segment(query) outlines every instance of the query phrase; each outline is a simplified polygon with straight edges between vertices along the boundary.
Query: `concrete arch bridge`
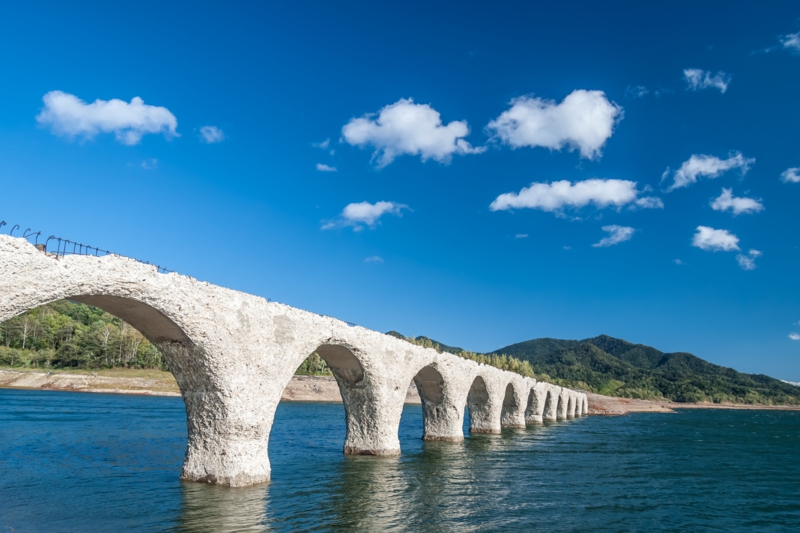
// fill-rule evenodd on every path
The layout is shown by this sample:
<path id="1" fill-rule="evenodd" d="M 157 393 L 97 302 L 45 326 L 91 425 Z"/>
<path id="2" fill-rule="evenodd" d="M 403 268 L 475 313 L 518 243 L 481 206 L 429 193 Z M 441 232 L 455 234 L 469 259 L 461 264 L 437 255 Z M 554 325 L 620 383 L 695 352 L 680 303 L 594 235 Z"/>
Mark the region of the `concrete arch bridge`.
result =
<path id="1" fill-rule="evenodd" d="M 160 274 L 155 267 L 118 256 L 93 257 L 76 255 L 57 258 L 42 252 L 23 239 L 0 235 L 0 322 L 50 302 L 66 298 L 96 306 L 128 322 L 161 350 L 181 390 L 187 413 L 188 443 L 181 478 L 231 486 L 245 486 L 270 480 L 269 434 L 281 395 L 299 365 L 314 351 L 330 366 L 341 392 L 346 414 L 345 454 L 399 455 L 398 429 L 408 385 L 413 379 L 422 399 L 424 440 L 462 441 L 465 405 L 469 407 L 470 432 L 497 433 L 504 427 L 518 427 L 586 415 L 588 408 L 587 395 L 428 348 L 420 347 L 388 335 L 174 273 Z"/>

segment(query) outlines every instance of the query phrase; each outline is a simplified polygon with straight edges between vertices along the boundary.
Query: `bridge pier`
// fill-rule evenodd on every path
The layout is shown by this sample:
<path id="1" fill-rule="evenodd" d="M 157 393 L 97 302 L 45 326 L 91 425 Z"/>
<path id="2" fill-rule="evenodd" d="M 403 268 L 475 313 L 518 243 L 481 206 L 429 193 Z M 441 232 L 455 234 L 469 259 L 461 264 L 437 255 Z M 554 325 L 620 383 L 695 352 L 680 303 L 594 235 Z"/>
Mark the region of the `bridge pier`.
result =
<path id="1" fill-rule="evenodd" d="M 502 429 L 502 415 L 504 391 L 501 384 L 482 376 L 477 376 L 474 380 L 467 398 L 470 416 L 470 433 L 477 433 L 500 434 Z"/>
<path id="2" fill-rule="evenodd" d="M 464 440 L 463 429 L 464 407 L 463 402 L 458 399 L 463 397 L 463 393 L 458 386 L 458 379 L 454 379 L 452 375 L 452 369 L 444 369 L 439 366 L 429 365 L 420 370 L 413 380 L 416 386 L 422 402 L 423 418 L 423 434 L 422 439 L 428 441 L 439 441 L 460 442 Z M 447 380 L 440 371 L 446 372 Z"/>
<path id="3" fill-rule="evenodd" d="M 530 389 L 525 416 L 525 421 L 527 426 L 542 424 L 544 419 L 544 411 L 547 392 L 545 383 L 537 383 Z"/>
<path id="4" fill-rule="evenodd" d="M 501 427 L 506 428 L 526 428 L 525 411 L 525 407 L 527 399 L 527 390 L 524 383 L 509 383 L 506 387 L 501 414 Z"/>
<path id="5" fill-rule="evenodd" d="M 560 387 L 549 385 L 546 390 L 546 400 L 543 417 L 545 421 L 553 422 L 558 420 L 558 401 L 561 389 Z"/>

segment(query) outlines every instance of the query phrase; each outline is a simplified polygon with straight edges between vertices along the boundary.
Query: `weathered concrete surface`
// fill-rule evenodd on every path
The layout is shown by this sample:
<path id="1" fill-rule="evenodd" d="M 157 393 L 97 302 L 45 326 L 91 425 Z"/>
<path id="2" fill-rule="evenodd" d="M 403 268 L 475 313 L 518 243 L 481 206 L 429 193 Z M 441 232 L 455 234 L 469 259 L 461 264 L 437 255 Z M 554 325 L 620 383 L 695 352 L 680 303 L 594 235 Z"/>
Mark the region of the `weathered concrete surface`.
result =
<path id="1" fill-rule="evenodd" d="M 310 353 L 317 352 L 331 367 L 343 397 L 347 427 L 344 451 L 350 454 L 399 455 L 398 428 L 408 385 L 414 379 L 422 398 L 426 439 L 461 440 L 465 404 L 470 405 L 470 431 L 498 433 L 503 426 L 525 424 L 524 410 L 536 381 L 452 355 L 416 346 L 394 337 L 244 293 L 216 286 L 174 273 L 160 275 L 154 267 L 116 256 L 69 256 L 58 259 L 38 251 L 25 240 L 0 235 L 0 322 L 54 300 L 70 299 L 96 305 L 130 323 L 161 350 L 179 386 L 187 411 L 188 441 L 182 479 L 240 487 L 270 480 L 268 444 L 276 407 L 295 370 Z M 559 397 L 558 408 L 545 406 L 545 421 L 556 411 L 558 419 L 566 418 L 566 394 L 573 392 L 556 386 L 549 402 Z M 514 391 L 507 400 L 509 383 Z"/>

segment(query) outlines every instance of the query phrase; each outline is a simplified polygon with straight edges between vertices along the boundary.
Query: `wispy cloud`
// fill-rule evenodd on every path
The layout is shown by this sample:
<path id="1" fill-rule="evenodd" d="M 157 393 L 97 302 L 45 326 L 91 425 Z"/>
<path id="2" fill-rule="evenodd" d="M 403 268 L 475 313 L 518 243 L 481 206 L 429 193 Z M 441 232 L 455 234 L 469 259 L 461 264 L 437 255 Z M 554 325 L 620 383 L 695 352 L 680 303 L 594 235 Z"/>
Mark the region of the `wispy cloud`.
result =
<path id="1" fill-rule="evenodd" d="M 782 182 L 787 183 L 800 183 L 800 167 L 792 167 L 782 172 L 780 178 Z"/>
<path id="2" fill-rule="evenodd" d="M 316 170 L 323 172 L 337 172 L 337 168 L 321 163 L 317 163 L 316 166 Z"/>
<path id="3" fill-rule="evenodd" d="M 116 138 L 120 143 L 130 146 L 138 144 L 144 135 L 161 133 L 168 137 L 177 137 L 177 119 L 167 108 L 148 105 L 138 96 L 133 98 L 130 103 L 117 99 L 106 101 L 98 99 L 89 104 L 75 96 L 61 91 L 51 91 L 43 96 L 44 108 L 35 119 L 42 125 L 48 127 L 54 134 L 71 138 L 78 137 L 89 139 L 100 133 L 114 133 Z"/>
<path id="4" fill-rule="evenodd" d="M 681 259 L 677 259 L 677 258 L 672 261 L 675 264 L 679 266 L 684 266 L 685 264 Z"/>
<path id="5" fill-rule="evenodd" d="M 401 216 L 404 209 L 409 209 L 406 205 L 394 202 L 380 201 L 373 204 L 366 202 L 352 203 L 348 204 L 338 217 L 325 223 L 322 227 L 323 230 L 345 227 L 349 226 L 354 228 L 354 231 L 360 231 L 367 227 L 374 227 L 383 215 L 390 214 Z"/>
<path id="6" fill-rule="evenodd" d="M 351 119 L 342 129 L 343 138 L 348 144 L 360 147 L 370 145 L 374 147 L 373 159 L 377 159 L 378 168 L 384 167 L 402 155 L 420 156 L 423 162 L 430 159 L 443 163 L 449 163 L 453 155 L 477 154 L 485 151 L 485 147 L 474 147 L 464 139 L 470 132 L 467 121 L 453 121 L 445 125 L 441 119 L 440 113 L 427 104 L 417 104 L 411 98 L 400 100 L 383 108 L 377 113 Z"/>
<path id="7" fill-rule="evenodd" d="M 384 263 L 384 259 L 376 255 L 377 256 L 372 256 L 365 258 L 364 262 L 369 263 Z"/>
<path id="8" fill-rule="evenodd" d="M 692 245 L 706 251 L 739 251 L 739 238 L 735 235 L 726 230 L 713 228 L 705 226 L 697 226 L 695 234 L 693 238 Z"/>
<path id="9" fill-rule="evenodd" d="M 790 339 L 796 341 L 800 340 L 800 334 L 796 333 L 790 333 L 789 336 Z"/>
<path id="10" fill-rule="evenodd" d="M 735 215 L 755 213 L 763 210 L 764 207 L 760 200 L 744 197 L 733 197 L 731 188 L 723 188 L 721 194 L 710 202 L 712 209 L 718 211 L 726 211 L 730 210 Z"/>
<path id="11" fill-rule="evenodd" d="M 217 127 L 208 125 L 210 126 L 204 126 L 200 128 L 200 137 L 201 141 L 207 144 L 211 144 L 218 143 L 222 142 L 226 137 L 223 131 Z"/>
<path id="12" fill-rule="evenodd" d="M 736 258 L 739 265 L 742 269 L 747 271 L 756 269 L 755 259 L 763 255 L 759 250 L 750 249 L 747 255 L 743 254 L 738 254 Z"/>
<path id="13" fill-rule="evenodd" d="M 528 238 L 529 234 L 519 233 L 515 235 L 515 239 L 523 239 Z"/>
<path id="14" fill-rule="evenodd" d="M 157 169 L 158 165 L 158 160 L 154 158 L 149 158 L 151 159 L 146 159 L 141 162 L 141 168 L 145 170 L 152 170 Z"/>
<path id="15" fill-rule="evenodd" d="M 619 208 L 628 205 L 640 208 L 661 208 L 663 204 L 660 199 L 652 197 L 640 197 L 636 182 L 616 179 L 591 179 L 573 183 L 565 180 L 550 183 L 544 182 L 534 182 L 528 187 L 521 189 L 519 193 L 511 192 L 499 195 L 489 206 L 492 211 L 506 210 L 518 208 L 528 208 L 560 213 L 567 208 L 579 209 L 591 204 L 598 208 L 603 208 L 613 206 Z"/>
<path id="16" fill-rule="evenodd" d="M 739 151 L 733 151 L 726 160 L 714 156 L 698 154 L 693 155 L 686 161 L 673 173 L 673 183 L 668 187 L 667 192 L 686 187 L 697 182 L 699 178 L 705 177 L 711 179 L 717 178 L 729 170 L 739 169 L 743 175 L 749 171 L 750 165 L 755 162 L 755 158 L 745 158 Z M 667 179 L 672 174 L 668 167 L 662 175 L 662 180 Z"/>
<path id="17" fill-rule="evenodd" d="M 800 53 L 800 32 L 784 35 L 779 37 L 779 41 L 781 44 L 782 48 L 790 51 L 794 53 Z"/>
<path id="18" fill-rule="evenodd" d="M 578 150 L 583 158 L 595 159 L 600 157 L 603 146 L 612 135 L 615 125 L 623 116 L 623 108 L 610 101 L 602 91 L 575 90 L 560 103 L 532 96 L 519 97 L 510 102 L 511 107 L 487 125 L 487 131 L 496 139 L 513 148 L 528 147 L 542 147 L 554 150 L 560 150 L 566 147 L 570 150 Z"/>
<path id="19" fill-rule="evenodd" d="M 615 225 L 602 226 L 602 230 L 610 234 L 599 241 L 591 246 L 595 247 L 609 247 L 631 239 L 636 230 L 634 228 L 630 227 Z"/>
<path id="20" fill-rule="evenodd" d="M 646 86 L 640 85 L 630 85 L 626 88 L 625 95 L 626 97 L 634 99 L 642 98 L 651 92 Z"/>
<path id="21" fill-rule="evenodd" d="M 327 138 L 323 141 L 318 143 L 312 143 L 312 146 L 318 148 L 325 150 L 329 148 L 330 142 L 330 140 L 331 139 Z"/>
<path id="22" fill-rule="evenodd" d="M 712 72 L 699 69 L 685 69 L 683 72 L 685 81 L 687 84 L 687 90 L 697 91 L 702 89 L 713 88 L 719 89 L 721 93 L 725 93 L 733 77 L 721 71 L 713 75 Z"/>

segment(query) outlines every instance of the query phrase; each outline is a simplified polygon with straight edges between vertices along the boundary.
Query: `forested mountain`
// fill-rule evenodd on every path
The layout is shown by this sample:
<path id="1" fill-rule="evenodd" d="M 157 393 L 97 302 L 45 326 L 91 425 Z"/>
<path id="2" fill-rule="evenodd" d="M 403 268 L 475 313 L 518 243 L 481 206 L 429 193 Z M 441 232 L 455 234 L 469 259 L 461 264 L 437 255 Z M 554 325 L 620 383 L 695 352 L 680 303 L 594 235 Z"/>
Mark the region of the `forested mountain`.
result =
<path id="1" fill-rule="evenodd" d="M 561 384 L 607 395 L 645 399 L 664 398 L 679 402 L 715 402 L 800 404 L 800 388 L 764 375 L 743 374 L 732 369 L 712 364 L 689 353 L 664 353 L 652 347 L 603 335 L 580 341 L 543 338 L 510 345 L 492 353 L 504 354 L 530 362 L 537 376 Z"/>

